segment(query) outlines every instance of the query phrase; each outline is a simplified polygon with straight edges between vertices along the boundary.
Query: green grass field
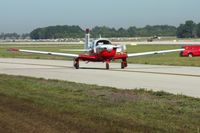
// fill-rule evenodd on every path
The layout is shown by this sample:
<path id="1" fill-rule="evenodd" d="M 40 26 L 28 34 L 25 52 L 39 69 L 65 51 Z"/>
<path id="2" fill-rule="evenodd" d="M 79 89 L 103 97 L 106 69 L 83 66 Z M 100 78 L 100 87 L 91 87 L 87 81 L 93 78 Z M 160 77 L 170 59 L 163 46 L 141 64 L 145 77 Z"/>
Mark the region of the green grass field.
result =
<path id="1" fill-rule="evenodd" d="M 185 57 L 181 57 L 179 56 L 179 52 L 174 52 L 176 53 L 172 53 L 157 55 L 147 56 L 134 58 L 128 59 L 129 63 L 147 64 L 169 65 L 188 66 L 200 66 L 200 57 L 195 57 L 191 58 Z M 127 51 L 128 53 L 135 52 L 141 52 L 163 50 L 177 49 L 181 48 L 181 46 L 175 45 L 139 45 L 137 46 L 130 46 L 126 49 L 129 51 Z"/>
<path id="2" fill-rule="evenodd" d="M 107 132 L 111 133 L 124 132 L 148 132 L 157 133 L 155 132 L 166 133 L 172 132 L 175 133 L 200 133 L 200 99 L 188 97 L 180 95 L 173 95 L 168 93 L 139 90 L 119 90 L 114 88 L 97 86 L 93 85 L 79 84 L 71 82 L 54 80 L 48 80 L 16 76 L 0 75 L 0 132 L 4 133 L 9 132 L 51 132 L 77 132 L 98 133 Z"/>
<path id="3" fill-rule="evenodd" d="M 18 53 L 14 52 L 14 53 L 7 51 L 8 48 L 15 47 L 23 49 L 38 50 L 45 51 L 64 52 L 59 49 L 80 49 L 84 47 L 80 45 L 58 45 L 60 44 L 56 45 L 10 45 L 0 45 L 0 57 L 24 58 L 44 59 L 52 59 L 71 60 L 63 57 L 59 57 L 43 55 L 36 55 L 30 54 Z M 149 64 L 175 65 L 186 66 L 200 66 L 200 57 L 189 58 L 187 57 L 179 57 L 179 53 L 177 52 L 175 53 L 171 53 L 163 55 L 156 55 L 140 57 L 132 58 L 128 59 L 129 64 L 130 63 Z M 127 52 L 130 53 L 144 52 L 148 51 L 161 50 L 174 49 L 181 48 L 181 46 L 175 45 L 139 45 L 135 46 L 128 46 L 127 48 Z"/>

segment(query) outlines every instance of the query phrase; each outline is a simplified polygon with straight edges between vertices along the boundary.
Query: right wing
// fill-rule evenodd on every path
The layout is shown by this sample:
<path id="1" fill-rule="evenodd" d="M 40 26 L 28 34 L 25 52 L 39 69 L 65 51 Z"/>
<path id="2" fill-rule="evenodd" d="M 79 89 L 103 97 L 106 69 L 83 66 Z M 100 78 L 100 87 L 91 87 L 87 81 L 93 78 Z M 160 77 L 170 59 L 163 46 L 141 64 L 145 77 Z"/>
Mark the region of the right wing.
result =
<path id="1" fill-rule="evenodd" d="M 8 50 L 11 51 L 17 51 L 26 53 L 39 54 L 49 55 L 56 56 L 61 56 L 71 58 L 76 58 L 80 56 L 77 54 L 69 54 L 65 53 L 51 52 L 42 51 L 28 50 L 18 49 L 12 48 Z"/>
<path id="2" fill-rule="evenodd" d="M 88 52 L 92 50 L 90 49 L 60 49 L 60 51 L 64 51 L 73 52 Z"/>

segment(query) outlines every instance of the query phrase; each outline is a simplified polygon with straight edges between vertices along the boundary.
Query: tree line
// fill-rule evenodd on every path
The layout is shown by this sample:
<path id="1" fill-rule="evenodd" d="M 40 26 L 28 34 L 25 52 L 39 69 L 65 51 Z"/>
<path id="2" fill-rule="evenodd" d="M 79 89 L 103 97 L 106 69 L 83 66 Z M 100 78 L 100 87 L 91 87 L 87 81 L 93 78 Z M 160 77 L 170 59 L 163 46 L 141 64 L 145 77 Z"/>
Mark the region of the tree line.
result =
<path id="1" fill-rule="evenodd" d="M 34 30 L 30 33 L 30 37 L 33 39 L 49 39 L 66 38 L 82 38 L 84 35 L 84 31 L 78 26 L 71 26 L 65 25 L 63 26 L 51 26 L 43 28 L 38 28 Z"/>
<path id="2" fill-rule="evenodd" d="M 121 28 L 117 29 L 104 26 L 97 26 L 91 29 L 91 36 L 95 38 L 99 37 L 99 35 L 100 35 L 104 37 L 139 37 L 160 36 L 176 36 L 179 38 L 195 38 L 200 37 L 200 23 L 196 24 L 196 23 L 190 20 L 189 20 L 184 23 L 185 24 L 181 24 L 177 27 L 168 25 L 158 25 L 152 26 L 148 25 L 144 27 L 140 28 L 138 28 L 134 26 L 132 26 L 126 29 L 125 28 Z M 83 38 L 85 33 L 85 29 L 84 31 L 80 26 L 71 26 L 66 25 L 62 26 L 52 26 L 41 28 L 34 29 L 30 34 L 24 34 L 20 35 L 16 33 L 1 33 L 0 35 L 0 39 L 23 39 L 27 38 L 36 39 L 48 39 L 69 38 Z"/>
<path id="3" fill-rule="evenodd" d="M 95 38 L 99 37 L 99 35 L 102 35 L 104 37 L 127 37 L 150 36 L 154 35 L 163 36 L 176 36 L 176 27 L 172 26 L 165 25 L 161 25 L 151 26 L 147 25 L 146 27 L 142 28 L 133 27 L 129 27 L 128 29 L 121 28 L 117 29 L 104 26 L 100 27 L 101 26 L 97 26 L 91 29 L 91 36 Z M 38 28 L 34 30 L 30 33 L 30 37 L 33 39 L 48 39 L 67 38 L 80 38 L 84 37 L 85 31 L 78 26 L 70 26 L 64 25 L 66 26 L 53 26 L 42 28 Z"/>
<path id="4" fill-rule="evenodd" d="M 2 40 L 11 39 L 15 40 L 16 39 L 23 39 L 30 38 L 30 37 L 29 33 L 24 34 L 10 33 L 1 33 L 0 36 L 1 41 Z"/>
<path id="5" fill-rule="evenodd" d="M 194 38 L 198 37 L 199 39 L 200 35 L 200 23 L 196 24 L 196 23 L 190 20 L 188 21 L 186 21 L 185 24 L 180 24 L 180 25 L 177 29 L 177 37 L 180 38 Z"/>

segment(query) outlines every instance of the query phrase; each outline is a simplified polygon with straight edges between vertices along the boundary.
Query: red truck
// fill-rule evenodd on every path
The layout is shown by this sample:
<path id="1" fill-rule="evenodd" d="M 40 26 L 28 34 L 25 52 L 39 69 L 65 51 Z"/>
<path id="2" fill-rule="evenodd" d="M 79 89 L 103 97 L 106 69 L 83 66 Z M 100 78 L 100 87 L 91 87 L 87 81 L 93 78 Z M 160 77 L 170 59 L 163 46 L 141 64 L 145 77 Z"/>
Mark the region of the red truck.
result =
<path id="1" fill-rule="evenodd" d="M 180 56 L 185 57 L 191 57 L 196 56 L 200 56 L 200 45 L 191 46 L 193 45 L 189 46 L 184 46 L 182 47 L 186 50 L 180 52 Z"/>

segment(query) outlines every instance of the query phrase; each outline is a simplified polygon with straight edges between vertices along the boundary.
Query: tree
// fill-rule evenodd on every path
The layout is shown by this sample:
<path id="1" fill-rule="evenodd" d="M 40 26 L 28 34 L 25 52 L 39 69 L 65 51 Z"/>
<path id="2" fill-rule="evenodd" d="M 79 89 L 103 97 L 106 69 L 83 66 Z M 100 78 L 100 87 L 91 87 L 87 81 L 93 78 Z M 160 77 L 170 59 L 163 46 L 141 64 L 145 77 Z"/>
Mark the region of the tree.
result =
<path id="1" fill-rule="evenodd" d="M 0 39 L 4 39 L 2 40 L 9 39 L 19 39 L 20 37 L 20 35 L 16 33 L 1 33 L 0 35 Z"/>
<path id="2" fill-rule="evenodd" d="M 200 37 L 200 23 L 196 25 L 196 33 L 197 37 Z"/>
<path id="3" fill-rule="evenodd" d="M 30 33 L 30 37 L 33 39 L 40 39 L 39 35 L 39 31 L 42 29 L 38 28 L 34 30 Z"/>
<path id="4" fill-rule="evenodd" d="M 117 37 L 128 37 L 129 36 L 127 30 L 125 30 L 125 29 L 121 27 L 122 28 L 119 28 L 117 32 L 118 32 L 117 35 Z"/>
<path id="5" fill-rule="evenodd" d="M 30 34 L 29 33 L 25 33 L 21 35 L 21 39 L 26 39 L 30 37 Z"/>
<path id="6" fill-rule="evenodd" d="M 185 30 L 184 24 L 180 24 L 180 25 L 177 29 L 177 37 L 180 38 L 185 38 L 184 31 L 185 33 L 184 29 Z"/>
<path id="7" fill-rule="evenodd" d="M 186 24 L 180 24 L 180 25 L 177 29 L 177 37 L 182 38 L 191 38 L 195 37 L 196 33 L 196 29 L 195 31 L 196 25 L 193 21 L 189 20 L 184 23 Z"/>
<path id="8" fill-rule="evenodd" d="M 33 39 L 49 39 L 66 38 L 80 38 L 84 36 L 84 31 L 78 26 L 69 26 L 65 25 L 63 26 L 51 26 L 42 28 L 38 28 L 34 30 L 30 33 L 30 37 Z"/>
<path id="9" fill-rule="evenodd" d="M 133 26 L 131 28 L 130 26 L 127 30 L 128 35 L 129 37 L 133 37 L 137 36 L 138 32 L 137 28 Z"/>
<path id="10" fill-rule="evenodd" d="M 99 35 L 102 35 L 104 37 L 116 37 L 117 36 L 117 32 L 115 28 L 110 28 L 105 26 L 99 27 L 101 26 L 97 26 L 93 28 L 91 32 L 92 37 L 96 37 L 95 38 L 99 37 Z"/>

